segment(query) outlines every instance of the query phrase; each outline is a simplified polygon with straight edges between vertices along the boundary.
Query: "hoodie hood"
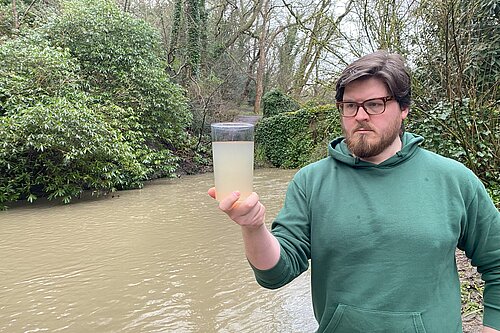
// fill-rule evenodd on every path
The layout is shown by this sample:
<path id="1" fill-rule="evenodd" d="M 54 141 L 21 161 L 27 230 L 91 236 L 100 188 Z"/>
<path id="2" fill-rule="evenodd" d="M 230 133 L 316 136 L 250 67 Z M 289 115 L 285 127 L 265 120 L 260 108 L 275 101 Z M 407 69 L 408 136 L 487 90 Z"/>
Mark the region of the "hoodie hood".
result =
<path id="1" fill-rule="evenodd" d="M 411 133 L 405 132 L 402 137 L 402 149 L 393 156 L 379 164 L 375 164 L 362 160 L 359 158 L 352 155 L 346 144 L 344 137 L 340 137 L 332 141 L 328 147 L 328 151 L 330 156 L 335 159 L 354 168 L 373 167 L 392 167 L 401 163 L 407 160 L 416 153 L 418 147 L 424 139 L 420 136 Z"/>

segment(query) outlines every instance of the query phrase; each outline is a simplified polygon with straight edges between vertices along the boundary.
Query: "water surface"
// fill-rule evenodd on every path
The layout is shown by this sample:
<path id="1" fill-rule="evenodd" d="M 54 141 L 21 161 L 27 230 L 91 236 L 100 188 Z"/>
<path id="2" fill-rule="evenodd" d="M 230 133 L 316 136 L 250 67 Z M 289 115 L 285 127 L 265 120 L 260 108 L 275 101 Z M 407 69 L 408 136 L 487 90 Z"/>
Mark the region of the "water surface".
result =
<path id="1" fill-rule="evenodd" d="M 286 287 L 273 291 L 264 289 L 257 285 L 243 253 L 240 229 L 217 209 L 217 203 L 206 195 L 206 190 L 213 184 L 212 173 L 146 183 L 145 189 L 119 192 L 105 198 L 81 200 L 69 205 L 41 202 L 32 205 L 18 204 L 0 215 L 0 332 L 313 332 L 317 326 L 313 317 L 310 296 L 310 277 L 308 271 Z M 269 225 L 282 204 L 287 184 L 295 171 L 269 169 L 255 170 L 255 187 L 267 209 L 267 222 Z"/>

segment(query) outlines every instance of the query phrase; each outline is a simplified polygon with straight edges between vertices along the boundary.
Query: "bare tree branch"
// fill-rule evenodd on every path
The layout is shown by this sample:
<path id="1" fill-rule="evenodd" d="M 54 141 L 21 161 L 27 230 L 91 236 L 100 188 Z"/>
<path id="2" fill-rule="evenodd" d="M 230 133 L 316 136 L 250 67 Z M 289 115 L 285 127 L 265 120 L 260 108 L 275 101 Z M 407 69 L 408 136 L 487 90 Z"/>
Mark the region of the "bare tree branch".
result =
<path id="1" fill-rule="evenodd" d="M 32 7 L 38 0 L 33 0 L 29 5 L 26 10 L 25 10 L 23 14 L 23 18 L 24 18 Z"/>
<path id="2" fill-rule="evenodd" d="M 262 7 L 262 0 L 254 0 L 257 2 L 254 6 L 252 11 L 252 15 L 243 25 L 239 27 L 238 31 L 228 40 L 226 42 L 224 45 L 224 50 L 229 48 L 230 47 L 235 43 L 239 36 L 240 36 L 249 29 L 251 28 L 257 18 Z"/>

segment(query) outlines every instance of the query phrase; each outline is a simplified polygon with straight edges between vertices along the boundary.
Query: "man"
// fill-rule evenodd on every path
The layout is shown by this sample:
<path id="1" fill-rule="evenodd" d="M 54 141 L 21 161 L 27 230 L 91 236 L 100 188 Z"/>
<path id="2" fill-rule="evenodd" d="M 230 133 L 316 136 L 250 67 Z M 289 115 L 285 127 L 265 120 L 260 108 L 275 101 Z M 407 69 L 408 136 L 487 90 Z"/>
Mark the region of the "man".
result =
<path id="1" fill-rule="evenodd" d="M 500 332 L 500 215 L 479 179 L 460 163 L 420 148 L 422 137 L 402 131 L 404 119 L 408 116 L 410 101 L 410 77 L 400 56 L 381 51 L 359 59 L 345 69 L 337 83 L 336 101 L 341 114 L 344 137 L 330 142 L 329 157 L 300 169 L 289 184 L 284 205 L 273 224 L 271 233 L 265 226 L 265 210 L 256 193 L 239 203 L 237 191 L 220 202 L 219 208 L 241 226 L 246 254 L 259 284 L 268 288 L 280 288 L 306 270 L 311 262 L 312 294 L 315 316 L 319 324 L 318 332 L 380 332 L 393 333 L 410 332 L 451 333 L 462 332 L 460 288 L 454 253 L 457 247 L 464 251 L 485 280 L 483 333 Z M 213 187 L 208 193 L 214 198 L 215 191 Z"/>

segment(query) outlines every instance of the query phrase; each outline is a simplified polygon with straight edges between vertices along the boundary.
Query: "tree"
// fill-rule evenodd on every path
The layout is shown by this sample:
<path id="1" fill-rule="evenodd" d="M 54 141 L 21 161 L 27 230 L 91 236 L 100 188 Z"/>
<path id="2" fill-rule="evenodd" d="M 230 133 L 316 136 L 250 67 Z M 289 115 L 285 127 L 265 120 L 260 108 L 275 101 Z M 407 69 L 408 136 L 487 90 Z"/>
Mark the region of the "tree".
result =
<path id="1" fill-rule="evenodd" d="M 172 16 L 172 22 L 169 47 L 168 52 L 168 61 L 169 65 L 174 72 L 181 75 L 180 81 L 185 83 L 190 80 L 195 79 L 199 74 L 202 54 L 205 52 L 204 48 L 207 44 L 206 40 L 207 36 L 205 32 L 207 28 L 206 23 L 205 0 L 175 0 L 174 10 Z"/>
<path id="2" fill-rule="evenodd" d="M 13 28 L 14 30 L 18 30 L 19 28 L 19 16 L 18 14 L 16 0 L 12 0 L 12 5 L 13 23 Z"/>
<path id="3" fill-rule="evenodd" d="M 432 149 L 463 162 L 487 183 L 498 183 L 500 166 L 500 112 L 498 108 L 500 75 L 500 45 L 499 10 L 494 1 L 484 0 L 476 2 L 448 0 L 437 3 L 423 1 L 417 11 L 422 21 L 417 26 L 420 32 L 419 55 L 415 62 L 414 81 L 416 106 L 414 116 L 419 122 L 413 125 L 426 135 L 428 146 Z"/>
<path id="4" fill-rule="evenodd" d="M 263 0 L 263 5 L 261 13 L 262 22 L 260 27 L 260 31 L 258 39 L 258 64 L 256 78 L 256 89 L 254 107 L 254 113 L 259 115 L 260 111 L 261 103 L 264 89 L 264 79 L 266 63 L 268 35 L 269 23 L 271 12 L 269 6 L 269 0 Z"/>
<path id="5" fill-rule="evenodd" d="M 297 45 L 303 51 L 296 53 L 299 57 L 296 70 L 293 76 L 292 96 L 296 98 L 300 98 L 305 88 L 309 83 L 314 73 L 318 71 L 318 67 L 326 53 L 341 62 L 345 62 L 342 55 L 337 50 L 338 38 L 343 39 L 343 37 L 340 33 L 340 26 L 343 19 L 350 11 L 352 1 L 349 1 L 346 5 L 344 13 L 340 15 L 334 14 L 333 3 L 329 0 L 320 0 L 318 4 L 316 2 L 306 5 L 302 5 L 291 2 L 283 1 L 288 11 L 295 20 L 299 29 L 303 36 Z M 337 18 L 332 20 L 332 16 Z"/>

